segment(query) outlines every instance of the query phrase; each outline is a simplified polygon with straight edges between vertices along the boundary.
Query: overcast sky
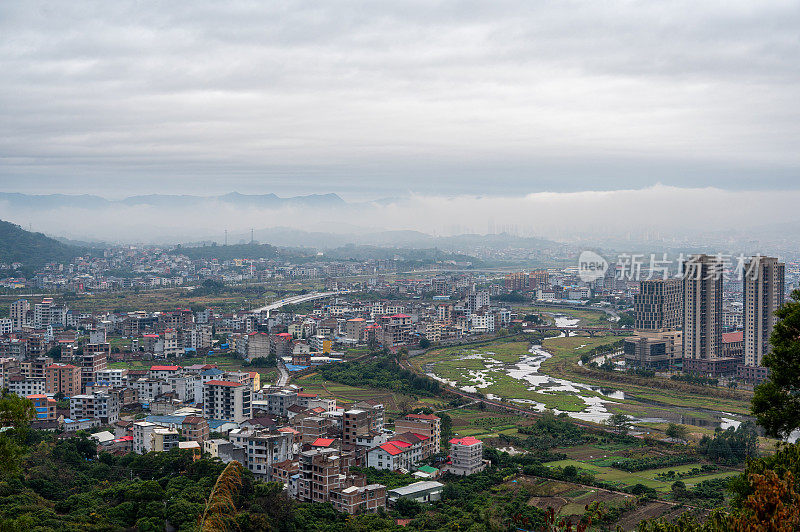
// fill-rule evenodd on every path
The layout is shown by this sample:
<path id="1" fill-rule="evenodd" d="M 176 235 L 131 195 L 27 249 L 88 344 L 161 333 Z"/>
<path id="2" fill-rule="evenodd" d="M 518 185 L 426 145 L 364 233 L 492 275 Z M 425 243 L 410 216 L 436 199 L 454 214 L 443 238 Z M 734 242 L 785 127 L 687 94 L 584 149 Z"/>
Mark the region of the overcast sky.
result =
<path id="1" fill-rule="evenodd" d="M 697 2 L 571 2 L 565 1 L 401 2 L 198 2 L 44 2 L 7 0 L 0 3 L 0 179 L 2 191 L 92 193 L 113 197 L 134 193 L 177 192 L 208 194 L 232 191 L 286 195 L 332 191 L 354 199 L 409 194 L 471 194 L 514 195 L 543 192 L 644 188 L 657 183 L 673 186 L 779 190 L 800 188 L 800 2 Z"/>

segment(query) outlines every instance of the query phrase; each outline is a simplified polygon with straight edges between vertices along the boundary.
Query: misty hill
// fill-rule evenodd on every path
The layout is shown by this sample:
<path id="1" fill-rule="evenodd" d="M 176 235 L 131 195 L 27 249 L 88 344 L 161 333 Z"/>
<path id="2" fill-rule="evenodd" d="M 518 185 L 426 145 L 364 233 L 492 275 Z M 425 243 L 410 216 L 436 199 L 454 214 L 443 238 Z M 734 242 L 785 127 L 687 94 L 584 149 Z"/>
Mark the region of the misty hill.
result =
<path id="1" fill-rule="evenodd" d="M 275 259 L 280 255 L 279 251 L 276 247 L 266 244 L 240 244 L 238 245 L 212 245 L 192 247 L 182 246 L 176 246 L 173 251 L 184 255 L 193 260 L 202 259 L 217 259 L 221 260 L 244 259 Z M 281 258 L 287 258 L 288 254 L 284 254 Z"/>
<path id="2" fill-rule="evenodd" d="M 41 233 L 29 232 L 14 224 L 0 220 L 0 262 L 8 263 L 19 262 L 29 268 L 34 268 L 50 262 L 64 262 L 86 253 L 88 249 L 62 243 Z"/>
<path id="3" fill-rule="evenodd" d="M 469 234 L 450 236 L 434 236 L 422 232 L 410 230 L 336 233 L 303 230 L 284 227 L 256 230 L 255 235 L 256 240 L 269 242 L 278 246 L 297 246 L 324 249 L 330 249 L 350 244 L 355 245 L 400 248 L 431 249 L 436 248 L 444 251 L 469 253 L 476 248 L 504 249 L 508 248 L 541 249 L 558 245 L 556 242 L 545 239 L 532 237 L 520 237 L 504 233 L 487 235 Z M 249 240 L 249 234 L 234 237 Z"/>
<path id="4" fill-rule="evenodd" d="M 434 249 L 389 248 L 372 246 L 357 246 L 352 244 L 328 249 L 322 254 L 308 248 L 286 247 L 279 248 L 268 244 L 254 244 L 218 245 L 213 244 L 200 246 L 178 246 L 171 248 L 173 252 L 185 255 L 191 259 L 208 259 L 231 260 L 236 258 L 245 259 L 277 259 L 290 261 L 297 263 L 340 261 L 387 260 L 397 261 L 407 267 L 417 267 L 445 261 L 467 262 L 475 266 L 482 264 L 476 257 Z"/>
<path id="5" fill-rule="evenodd" d="M 133 206 L 147 206 L 165 208 L 192 207 L 203 207 L 215 203 L 219 203 L 242 207 L 278 208 L 287 207 L 296 207 L 332 208 L 348 205 L 338 194 L 315 194 L 282 198 L 274 194 L 249 195 L 233 192 L 228 194 L 212 196 L 180 195 L 168 195 L 158 194 L 131 196 L 120 200 L 111 200 L 95 195 L 67 195 L 61 194 L 35 195 L 16 193 L 0 193 L 0 201 L 6 202 L 13 207 L 23 209 L 47 209 L 70 208 L 94 209 L 118 205 Z"/>

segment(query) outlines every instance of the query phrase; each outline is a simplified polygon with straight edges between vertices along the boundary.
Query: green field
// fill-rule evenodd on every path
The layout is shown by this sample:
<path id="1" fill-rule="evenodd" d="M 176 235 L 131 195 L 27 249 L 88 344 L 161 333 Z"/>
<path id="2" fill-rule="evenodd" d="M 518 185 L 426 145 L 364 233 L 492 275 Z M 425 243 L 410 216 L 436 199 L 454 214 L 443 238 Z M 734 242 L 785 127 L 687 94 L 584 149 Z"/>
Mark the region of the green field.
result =
<path id="1" fill-rule="evenodd" d="M 539 305 L 529 306 L 515 307 L 514 310 L 521 314 L 532 314 L 541 313 L 557 315 L 566 315 L 579 319 L 578 325 L 582 326 L 603 327 L 615 324 L 609 320 L 607 314 L 601 310 L 583 309 L 567 309 L 554 306 Z M 548 319 L 548 323 L 552 323 L 552 319 Z"/>
<path id="2" fill-rule="evenodd" d="M 317 393 L 321 396 L 335 398 L 340 405 L 344 405 L 363 400 L 372 399 L 382 401 L 388 414 L 396 414 L 404 409 L 409 410 L 413 408 L 426 406 L 436 410 L 447 408 L 446 401 L 436 398 L 417 398 L 413 396 L 365 387 L 355 387 L 335 382 L 325 380 L 318 373 L 304 376 L 291 381 L 297 385 L 302 386 L 305 392 Z"/>
<path id="3" fill-rule="evenodd" d="M 572 459 L 547 462 L 547 467 L 563 467 L 571 465 L 581 470 L 594 473 L 596 478 L 623 487 L 633 486 L 639 484 L 655 489 L 660 492 L 670 492 L 673 480 L 665 481 L 656 479 L 656 475 L 672 470 L 678 472 L 687 471 L 699 465 L 697 463 L 666 468 L 655 469 L 631 473 L 610 467 L 598 465 L 589 461 L 580 461 Z M 689 489 L 703 481 L 719 478 L 726 478 L 740 474 L 740 471 L 727 470 L 681 479 Z"/>
<path id="4" fill-rule="evenodd" d="M 587 409 L 582 397 L 597 397 L 599 393 L 589 390 L 581 390 L 580 394 L 557 392 L 550 392 L 540 389 L 531 391 L 531 384 L 524 380 L 518 379 L 507 374 L 506 370 L 529 354 L 529 343 L 525 341 L 503 339 L 484 344 L 472 346 L 460 346 L 433 350 L 421 356 L 410 359 L 412 364 L 421 371 L 426 372 L 431 371 L 438 376 L 453 382 L 459 387 L 475 386 L 477 391 L 488 396 L 496 396 L 506 399 L 522 399 L 544 404 L 546 408 L 570 412 L 579 412 Z M 599 337 L 559 338 L 546 340 L 564 351 L 579 356 L 597 346 L 615 342 L 617 337 L 610 336 L 597 336 Z"/>
<path id="5" fill-rule="evenodd" d="M 541 371 L 551 376 L 623 391 L 627 394 L 626 400 L 613 406 L 614 411 L 631 415 L 647 415 L 658 403 L 664 407 L 677 406 L 690 409 L 704 409 L 727 412 L 735 414 L 748 414 L 750 410 L 750 398 L 753 394 L 747 391 L 735 392 L 736 398 L 718 397 L 710 395 L 714 389 L 700 390 L 696 387 L 684 386 L 677 390 L 669 389 L 661 383 L 668 380 L 663 378 L 637 379 L 644 384 L 614 381 L 615 373 L 584 369 L 578 366 L 581 355 L 595 345 L 592 338 L 578 337 L 544 339 L 542 346 L 554 356 L 542 362 Z M 587 344 L 586 348 L 576 348 L 582 344 Z M 673 382 L 668 381 L 668 386 L 674 386 Z M 698 411 L 698 417 L 702 417 L 702 411 Z"/>

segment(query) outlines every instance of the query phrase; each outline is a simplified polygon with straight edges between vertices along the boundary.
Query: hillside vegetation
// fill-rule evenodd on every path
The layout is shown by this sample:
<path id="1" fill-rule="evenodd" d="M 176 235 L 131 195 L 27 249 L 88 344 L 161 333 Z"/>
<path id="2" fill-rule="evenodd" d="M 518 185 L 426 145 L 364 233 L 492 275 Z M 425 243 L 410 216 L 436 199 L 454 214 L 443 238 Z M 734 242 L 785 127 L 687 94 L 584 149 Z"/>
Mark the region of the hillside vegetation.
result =
<path id="1" fill-rule="evenodd" d="M 26 231 L 19 226 L 5 221 L 0 221 L 0 262 L 9 263 L 18 262 L 29 268 L 34 268 L 50 262 L 64 262 L 86 253 L 88 249 L 64 244 L 41 233 Z"/>

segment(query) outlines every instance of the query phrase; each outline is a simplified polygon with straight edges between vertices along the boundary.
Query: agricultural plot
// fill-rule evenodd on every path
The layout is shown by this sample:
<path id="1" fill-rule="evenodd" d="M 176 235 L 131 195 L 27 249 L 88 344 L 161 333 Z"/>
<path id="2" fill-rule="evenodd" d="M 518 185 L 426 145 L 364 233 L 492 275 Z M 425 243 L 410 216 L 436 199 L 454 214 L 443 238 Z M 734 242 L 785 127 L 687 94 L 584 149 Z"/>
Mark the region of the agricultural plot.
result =
<path id="1" fill-rule="evenodd" d="M 632 495 L 555 480 L 549 480 L 526 477 L 519 477 L 510 483 L 524 485 L 532 495 L 527 504 L 543 509 L 553 508 L 560 517 L 581 517 L 585 512 L 585 507 L 594 502 L 602 503 L 606 507 L 622 507 L 629 501 L 635 501 L 636 497 Z"/>
<path id="2" fill-rule="evenodd" d="M 615 322 L 610 321 L 607 314 L 601 310 L 583 309 L 579 310 L 575 309 L 566 309 L 559 307 L 554 307 L 543 305 L 537 305 L 533 306 L 516 307 L 515 310 L 519 313 L 524 314 L 528 313 L 532 314 L 541 313 L 545 313 L 547 318 L 551 315 L 568 315 L 579 320 L 577 325 L 582 326 L 603 327 L 613 325 Z"/>
<path id="3" fill-rule="evenodd" d="M 513 414 L 485 411 L 469 408 L 460 408 L 446 411 L 452 420 L 452 429 L 455 436 L 471 436 L 488 441 L 498 437 L 502 434 L 512 436 L 518 434 L 519 427 L 530 425 L 532 421 Z M 502 443 L 497 444 L 502 447 Z"/>
<path id="4" fill-rule="evenodd" d="M 546 463 L 549 468 L 573 466 L 579 470 L 592 473 L 596 478 L 610 483 L 621 488 L 630 487 L 640 484 L 664 493 L 669 492 L 673 481 L 659 480 L 657 475 L 670 471 L 683 472 L 699 466 L 697 463 L 635 472 L 628 472 L 605 465 L 599 465 L 604 460 L 581 460 L 568 459 Z M 738 475 L 741 471 L 727 470 L 685 478 L 683 481 L 689 489 L 703 481 Z"/>
<path id="5" fill-rule="evenodd" d="M 325 380 L 317 374 L 297 378 L 294 383 L 303 387 L 304 391 L 311 393 L 316 393 L 321 396 L 335 398 L 339 404 L 345 405 L 364 400 L 377 400 L 383 402 L 387 414 L 396 414 L 403 410 L 407 410 L 417 407 L 429 407 L 434 409 L 447 408 L 446 404 L 441 400 L 434 398 L 424 398 L 420 400 L 410 395 L 395 393 L 368 387 L 356 387 Z"/>
<path id="6" fill-rule="evenodd" d="M 530 352 L 530 346 L 527 342 L 498 340 L 493 342 L 475 346 L 462 346 L 434 350 L 411 360 L 414 365 L 428 375 L 468 392 L 480 393 L 491 399 L 503 399 L 529 405 L 540 410 L 551 409 L 562 412 L 585 413 L 587 419 L 591 412 L 596 412 L 604 400 L 601 392 L 586 386 L 574 387 L 572 383 L 551 379 L 539 373 L 539 365 L 550 355 L 540 352 Z M 615 342 L 619 339 L 614 336 L 594 337 L 567 337 L 547 339 L 548 345 L 556 346 L 563 351 L 579 357 L 597 347 Z"/>

